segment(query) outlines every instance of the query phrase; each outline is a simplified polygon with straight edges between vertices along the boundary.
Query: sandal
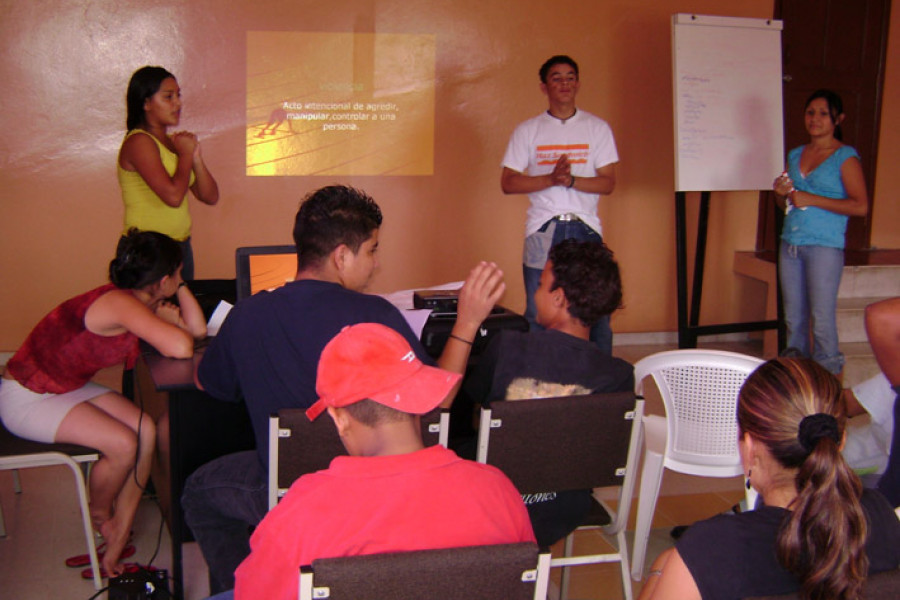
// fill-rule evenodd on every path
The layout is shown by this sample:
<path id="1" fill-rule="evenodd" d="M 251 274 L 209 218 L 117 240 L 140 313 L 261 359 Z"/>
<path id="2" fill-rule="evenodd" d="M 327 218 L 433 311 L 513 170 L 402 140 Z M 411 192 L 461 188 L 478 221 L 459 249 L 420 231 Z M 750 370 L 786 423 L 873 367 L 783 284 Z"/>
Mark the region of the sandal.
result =
<path id="1" fill-rule="evenodd" d="M 142 565 L 138 563 L 124 563 L 124 570 L 122 574 L 132 574 L 144 571 L 149 572 L 156 572 L 160 569 L 151 565 Z M 81 573 L 81 578 L 89 580 L 93 578 L 92 568 L 86 568 Z M 101 566 L 100 571 L 100 576 L 105 579 L 109 577 L 108 573 Z"/>
<path id="2" fill-rule="evenodd" d="M 65 561 L 65 566 L 72 568 L 79 568 L 91 565 L 90 564 L 90 556 L 87 554 L 82 554 L 69 557 Z M 135 554 L 136 550 L 134 545 L 128 544 L 123 549 L 121 556 L 121 558 L 127 558 Z M 105 542 L 96 547 L 98 561 L 102 560 L 105 554 L 106 543 Z"/>

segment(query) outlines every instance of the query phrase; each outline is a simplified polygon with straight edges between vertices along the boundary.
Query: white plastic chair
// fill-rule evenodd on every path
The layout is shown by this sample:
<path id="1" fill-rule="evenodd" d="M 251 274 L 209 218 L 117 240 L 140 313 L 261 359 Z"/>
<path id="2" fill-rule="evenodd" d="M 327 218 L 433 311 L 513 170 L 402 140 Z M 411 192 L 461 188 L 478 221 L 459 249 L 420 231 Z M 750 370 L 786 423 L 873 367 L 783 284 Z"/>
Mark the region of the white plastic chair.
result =
<path id="1" fill-rule="evenodd" d="M 743 475 L 743 470 L 738 452 L 736 411 L 738 392 L 745 380 L 763 361 L 755 357 L 726 351 L 690 349 L 654 353 L 635 364 L 636 393 L 643 396 L 643 380 L 651 375 L 660 391 L 667 417 L 644 415 L 645 452 L 639 492 L 639 499 L 632 560 L 632 579 L 641 580 L 648 539 L 664 468 L 691 475 L 723 478 Z M 746 507 L 751 510 L 756 500 L 756 491 L 751 489 L 746 492 Z"/>
<path id="2" fill-rule="evenodd" d="M 17 470 L 36 467 L 59 465 L 67 465 L 73 474 L 81 511 L 82 521 L 95 589 L 100 590 L 102 586 L 98 559 L 90 517 L 86 483 L 81 465 L 88 465 L 99 460 L 99 453 L 95 449 L 69 444 L 46 444 L 23 439 L 12 434 L 0 422 L 0 470 L 12 470 L 15 493 L 22 493 Z M 0 507 L 0 537 L 6 537 L 6 531 L 3 519 L 2 507 Z"/>

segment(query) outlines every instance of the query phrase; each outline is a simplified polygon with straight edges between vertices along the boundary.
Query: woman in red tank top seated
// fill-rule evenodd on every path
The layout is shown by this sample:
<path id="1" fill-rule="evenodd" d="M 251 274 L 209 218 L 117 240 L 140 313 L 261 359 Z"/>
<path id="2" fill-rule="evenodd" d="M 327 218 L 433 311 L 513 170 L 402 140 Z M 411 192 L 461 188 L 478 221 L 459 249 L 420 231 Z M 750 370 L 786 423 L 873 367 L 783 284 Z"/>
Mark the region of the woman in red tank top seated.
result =
<path id="1" fill-rule="evenodd" d="M 124 363 L 129 369 L 137 360 L 139 339 L 143 339 L 168 357 L 187 358 L 193 354 L 194 339 L 206 336 L 205 318 L 196 300 L 181 278 L 182 253 L 178 243 L 161 233 L 130 231 L 119 243 L 115 259 L 109 264 L 109 283 L 61 303 L 39 322 L 7 365 L 0 386 L 0 418 L 9 431 L 21 437 L 42 442 L 73 443 L 96 448 L 102 456 L 90 472 L 91 518 L 107 544 L 101 563 L 107 575 L 118 575 L 124 570 L 119 558 L 126 544 L 140 497 L 149 475 L 156 434 L 153 420 L 118 392 L 89 381 L 100 369 Z M 175 296 L 178 306 L 167 300 Z"/>

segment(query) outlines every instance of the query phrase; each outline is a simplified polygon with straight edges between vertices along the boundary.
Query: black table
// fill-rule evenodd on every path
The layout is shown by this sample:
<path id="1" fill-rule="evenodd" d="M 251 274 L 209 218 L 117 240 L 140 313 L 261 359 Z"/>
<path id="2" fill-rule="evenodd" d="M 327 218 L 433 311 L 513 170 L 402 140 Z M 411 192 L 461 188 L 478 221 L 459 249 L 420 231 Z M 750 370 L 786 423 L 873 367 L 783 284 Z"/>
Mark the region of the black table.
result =
<path id="1" fill-rule="evenodd" d="M 182 544 L 193 539 L 184 519 L 180 499 L 185 481 L 190 474 L 206 462 L 231 453 L 255 448 L 253 431 L 244 403 L 222 402 L 197 389 L 193 380 L 194 365 L 202 356 L 202 349 L 191 359 L 177 359 L 165 358 L 152 349 L 146 349 L 136 367 L 137 391 L 136 401 L 157 421 L 168 412 L 168 462 L 164 458 L 164 447 L 161 455 L 167 464 L 155 462 L 151 475 L 170 529 L 172 546 L 172 572 L 174 597 L 183 600 Z"/>
<path id="2" fill-rule="evenodd" d="M 174 596 L 179 600 L 183 599 L 182 543 L 194 540 L 184 520 L 180 499 L 186 478 L 202 465 L 216 458 L 235 452 L 256 449 L 254 435 L 245 404 L 219 401 L 197 388 L 193 379 L 196 364 L 202 359 L 203 348 L 198 349 L 192 359 L 173 359 L 164 357 L 151 347 L 144 345 L 141 358 L 135 370 L 136 401 L 156 421 L 163 424 L 160 437 L 165 440 L 164 415 L 168 414 L 168 461 L 163 443 L 159 445 L 162 461 L 155 461 L 151 474 L 164 513 L 169 525 L 172 542 L 172 571 Z M 528 324 L 522 316 L 498 307 L 479 330 L 470 360 L 470 366 L 474 363 L 490 337 L 504 329 L 527 330 Z M 433 318 L 426 324 L 422 337 L 428 351 L 435 356 L 440 355 L 455 318 Z M 473 403 L 459 397 L 451 410 L 451 431 L 468 433 L 472 426 Z M 209 314 L 217 302 L 217 289 L 210 293 L 204 312 Z M 192 290 L 202 282 L 191 282 Z"/>

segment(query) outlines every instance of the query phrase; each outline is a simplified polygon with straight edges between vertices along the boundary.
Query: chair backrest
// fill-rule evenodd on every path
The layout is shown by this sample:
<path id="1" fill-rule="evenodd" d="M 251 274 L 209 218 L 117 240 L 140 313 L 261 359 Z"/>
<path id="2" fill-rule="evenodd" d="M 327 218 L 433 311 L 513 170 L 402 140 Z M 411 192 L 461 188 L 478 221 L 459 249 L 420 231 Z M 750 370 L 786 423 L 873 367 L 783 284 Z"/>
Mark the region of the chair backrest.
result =
<path id="1" fill-rule="evenodd" d="M 330 418 L 326 415 L 311 421 L 306 417 L 305 409 L 288 408 L 270 416 L 269 439 L 269 508 L 274 507 L 280 497 L 286 493 L 292 483 L 302 475 L 320 470 L 327 469 L 332 459 L 347 453 Z M 436 409 L 420 418 L 424 445 L 431 446 L 440 443 L 446 447 L 449 427 L 449 410 Z"/>
<path id="2" fill-rule="evenodd" d="M 674 462 L 695 465 L 725 466 L 738 463 L 736 410 L 738 393 L 745 380 L 763 361 L 759 358 L 731 352 L 712 350 L 687 349 L 662 352 L 648 356 L 635 364 L 636 393 L 643 394 L 643 378 L 652 376 L 660 392 L 666 410 L 667 426 L 666 459 Z"/>
<path id="3" fill-rule="evenodd" d="M 506 600 L 546 599 L 550 553 L 540 553 L 536 544 L 532 543 L 511 544 L 415 551 L 315 560 L 311 567 L 301 567 L 299 600 L 326 598 L 333 600 L 419 600 L 423 598 L 439 598 L 443 600 L 470 600 L 474 598 L 502 598 Z"/>
<path id="4" fill-rule="evenodd" d="M 877 573 L 869 576 L 863 589 L 862 600 L 896 600 L 900 594 L 900 570 L 893 570 Z M 800 596 L 796 593 L 779 595 L 747 598 L 744 600 L 799 600 Z"/>
<path id="5" fill-rule="evenodd" d="M 629 459 L 636 465 L 643 400 L 637 400 L 633 392 L 614 393 L 494 402 L 487 408 L 482 409 L 479 436 L 478 461 L 496 466 L 507 475 L 522 494 L 624 485 Z"/>

